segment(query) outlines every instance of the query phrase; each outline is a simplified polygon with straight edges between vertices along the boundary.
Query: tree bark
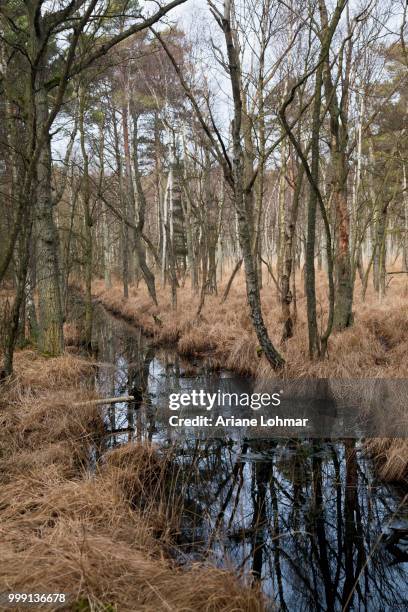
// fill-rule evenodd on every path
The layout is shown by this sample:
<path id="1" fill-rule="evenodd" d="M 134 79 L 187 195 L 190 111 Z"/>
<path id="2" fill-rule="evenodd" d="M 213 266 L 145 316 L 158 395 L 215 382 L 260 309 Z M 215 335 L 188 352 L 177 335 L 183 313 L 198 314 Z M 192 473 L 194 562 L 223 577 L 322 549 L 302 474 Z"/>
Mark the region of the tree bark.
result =
<path id="1" fill-rule="evenodd" d="M 37 197 L 36 214 L 38 248 L 37 261 L 38 266 L 37 283 L 39 310 L 39 329 L 38 348 L 42 353 L 54 356 L 61 354 L 64 350 L 63 327 L 63 315 L 61 299 L 61 283 L 58 250 L 58 236 L 54 218 L 53 203 L 51 185 L 51 161 L 50 136 L 48 136 L 40 153 L 37 166 L 37 183 L 35 192 Z M 37 130 L 41 132 L 48 119 L 48 97 L 44 82 L 44 76 L 40 68 L 38 87 L 35 97 L 35 101 L 37 124 Z"/>
<path id="2" fill-rule="evenodd" d="M 281 282 L 281 294 L 282 314 L 284 319 L 284 323 L 282 335 L 282 341 L 285 341 L 293 336 L 293 332 L 294 320 L 291 314 L 291 305 L 294 298 L 293 292 L 291 291 L 290 284 L 292 274 L 294 275 L 293 265 L 294 249 L 294 238 L 298 213 L 304 173 L 304 169 L 301 164 L 298 169 L 291 207 L 290 211 L 288 211 L 285 217 L 283 257 L 283 268 Z"/>
<path id="3" fill-rule="evenodd" d="M 155 283 L 155 277 L 153 273 L 150 269 L 146 261 L 146 254 L 142 239 L 145 220 L 146 201 L 140 175 L 138 159 L 138 118 L 136 114 L 133 114 L 133 163 L 137 196 L 137 219 L 134 232 L 134 242 L 137 261 L 148 289 L 150 296 L 157 307 L 158 302 L 157 299 Z"/>
<path id="4" fill-rule="evenodd" d="M 231 28 L 231 7 L 230 0 L 226 0 L 224 4 L 224 13 L 222 24 L 226 42 L 230 77 L 234 103 L 234 118 L 232 124 L 233 156 L 233 197 L 238 220 L 238 233 L 245 269 L 247 297 L 252 321 L 259 343 L 264 354 L 271 366 L 276 369 L 281 368 L 285 362 L 283 358 L 275 348 L 270 339 L 263 319 L 257 271 L 253 252 L 252 235 L 250 231 L 251 223 L 248 217 L 248 209 L 251 193 L 244 193 L 244 154 L 241 139 L 241 129 L 242 109 L 239 61 L 238 52 L 234 43 L 234 39 Z"/>
<path id="5" fill-rule="evenodd" d="M 337 229 L 337 244 L 336 265 L 337 287 L 333 325 L 335 329 L 342 330 L 352 325 L 353 319 L 352 311 L 353 299 L 353 278 L 350 251 L 350 223 L 347 198 L 347 183 L 349 168 L 347 148 L 348 138 L 348 105 L 350 70 L 351 54 L 351 38 L 348 43 L 345 74 L 340 81 L 342 85 L 340 102 L 339 102 L 335 84 L 333 82 L 329 55 L 326 56 L 323 77 L 325 96 L 330 118 L 330 139 L 331 162 L 333 176 L 332 185 L 332 196 L 336 213 Z M 326 31 L 329 26 L 325 0 L 319 0 L 319 6 L 322 26 Z M 339 64 L 342 66 L 342 57 Z"/>
<path id="6" fill-rule="evenodd" d="M 129 265 L 128 258 L 129 254 L 128 245 L 128 227 L 126 222 L 127 220 L 127 198 L 124 189 L 123 180 L 122 161 L 120 149 L 119 138 L 115 109 L 113 109 L 112 116 L 114 139 L 115 154 L 118 178 L 118 184 L 122 218 L 121 229 L 121 234 L 122 242 L 121 246 L 122 254 L 122 271 L 123 293 L 125 299 L 128 299 L 129 291 Z"/>
<path id="7" fill-rule="evenodd" d="M 93 224 L 90 205 L 89 163 L 88 154 L 86 149 L 85 136 L 85 128 L 84 121 L 86 101 L 85 96 L 85 88 L 81 85 L 79 93 L 80 100 L 79 117 L 80 142 L 83 161 L 82 194 L 82 199 L 84 211 L 85 247 L 84 251 L 85 275 L 85 319 L 84 342 L 86 346 L 90 347 L 92 342 L 93 312 L 92 295 L 93 248 L 92 226 Z"/>

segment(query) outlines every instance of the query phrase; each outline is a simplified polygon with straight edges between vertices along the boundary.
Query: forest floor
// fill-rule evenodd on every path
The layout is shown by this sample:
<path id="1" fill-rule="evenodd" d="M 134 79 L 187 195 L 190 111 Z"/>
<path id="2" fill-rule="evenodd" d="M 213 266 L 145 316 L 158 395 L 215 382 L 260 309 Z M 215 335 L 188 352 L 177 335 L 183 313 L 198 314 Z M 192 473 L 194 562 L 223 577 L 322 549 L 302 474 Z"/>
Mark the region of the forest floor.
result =
<path id="1" fill-rule="evenodd" d="M 328 356 L 325 360 L 311 362 L 308 355 L 306 309 L 306 299 L 299 273 L 297 280 L 297 319 L 293 337 L 283 345 L 280 341 L 282 334 L 283 320 L 275 286 L 266 277 L 262 291 L 263 313 L 271 338 L 286 360 L 286 367 L 277 374 L 271 370 L 265 358 L 259 354 L 257 339 L 250 320 L 246 299 L 244 276 L 242 270 L 234 281 L 227 300 L 222 304 L 221 297 L 230 274 L 225 275 L 218 288 L 218 295 L 207 295 L 200 316 L 196 315 L 200 297 L 191 293 L 189 282 L 177 292 L 177 310 L 172 310 L 170 287 L 158 289 L 158 308 L 153 304 L 142 281 L 138 287 L 131 287 L 129 298 L 124 300 L 122 286 L 117 282 L 108 291 L 101 280 L 93 284 L 93 294 L 110 312 L 139 327 L 159 345 L 171 345 L 185 358 L 203 357 L 210 366 L 229 369 L 241 374 L 264 378 L 279 376 L 289 379 L 310 378 L 354 379 L 359 378 L 408 378 L 408 274 L 390 275 L 386 295 L 380 302 L 370 283 L 363 302 L 360 282 L 356 282 L 354 301 L 354 325 L 347 330 L 333 333 L 329 341 Z M 370 440 L 369 448 L 379 460 L 380 475 L 389 480 L 404 480 L 408 473 L 408 440 L 383 438 Z M 317 297 L 319 324 L 323 329 L 327 310 L 327 292 L 324 274 L 320 273 L 317 279 Z"/>
<path id="2" fill-rule="evenodd" d="M 177 507 L 166 498 L 166 471 L 172 468 L 166 455 L 147 445 L 133 443 L 106 453 L 99 463 L 91 459 L 104 430 L 100 410 L 94 406 L 73 404 L 93 397 L 90 387 L 95 364 L 81 357 L 68 347 L 66 354 L 57 358 L 45 358 L 28 349 L 16 352 L 15 379 L 0 391 L 0 536 L 1 541 L 0 592 L 69 593 L 73 600 L 61 608 L 78 612 L 101 610 L 106 612 L 121 611 L 193 610 L 210 612 L 239 610 L 254 612 L 264 610 L 262 597 L 257 589 L 246 586 L 231 572 L 197 564 L 187 569 L 180 568 L 171 559 L 180 516 Z M 7 605 L 0 605 L 0 609 L 10 609 Z"/>

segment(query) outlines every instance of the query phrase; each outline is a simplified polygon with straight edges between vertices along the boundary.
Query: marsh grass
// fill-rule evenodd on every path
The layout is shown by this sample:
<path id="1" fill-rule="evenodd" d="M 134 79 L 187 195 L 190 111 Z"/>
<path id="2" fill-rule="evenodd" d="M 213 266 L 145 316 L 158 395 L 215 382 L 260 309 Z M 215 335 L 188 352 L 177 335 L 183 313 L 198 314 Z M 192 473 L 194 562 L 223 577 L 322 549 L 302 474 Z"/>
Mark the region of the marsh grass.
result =
<path id="1" fill-rule="evenodd" d="M 70 354 L 48 360 L 28 350 L 16 353 L 16 377 L 1 390 L 0 433 L 0 500 L 1 542 L 0 592 L 67 592 L 72 600 L 65 608 L 71 610 L 110 610 L 151 612 L 161 610 L 188 611 L 260 611 L 265 608 L 258 588 L 246 586 L 233 573 L 197 564 L 183 569 L 170 559 L 180 519 L 180 507 L 177 496 L 170 499 L 169 474 L 178 477 L 172 467 L 171 458 L 147 444 L 132 443 L 106 453 L 96 465 L 91 461 L 93 449 L 103 434 L 103 421 L 96 406 L 73 407 L 74 401 L 92 396 L 92 391 L 87 390 L 86 380 L 95 364 Z"/>
<path id="2" fill-rule="evenodd" d="M 362 301 L 360 288 L 356 282 L 354 309 L 354 325 L 349 329 L 331 335 L 327 360 L 313 362 L 309 361 L 307 344 L 306 303 L 299 276 L 297 296 L 297 320 L 293 337 L 282 345 L 281 340 L 283 325 L 279 300 L 274 286 L 265 284 L 262 293 L 263 312 L 272 339 L 286 359 L 286 366 L 279 375 L 288 378 L 310 377 L 353 378 L 408 378 L 408 317 L 407 280 L 404 275 L 395 276 L 381 303 L 371 287 L 367 290 L 366 301 Z M 224 282 L 219 283 L 219 296 L 207 295 L 200 317 L 196 316 L 200 296 L 191 293 L 188 282 L 178 290 L 178 310 L 172 310 L 169 288 L 158 288 L 159 308 L 152 303 L 143 284 L 132 288 L 128 300 L 123 299 L 121 284 L 117 283 L 109 290 L 105 290 L 102 281 L 95 281 L 93 285 L 94 294 L 109 311 L 142 328 L 145 333 L 153 337 L 156 343 L 175 346 L 181 355 L 210 356 L 213 364 L 242 373 L 263 377 L 272 375 L 270 366 L 260 352 L 247 309 L 244 278 L 242 272 L 236 278 L 226 302 L 221 304 Z M 327 312 L 326 283 L 324 275 L 320 272 L 317 282 L 319 326 L 324 329 Z"/>

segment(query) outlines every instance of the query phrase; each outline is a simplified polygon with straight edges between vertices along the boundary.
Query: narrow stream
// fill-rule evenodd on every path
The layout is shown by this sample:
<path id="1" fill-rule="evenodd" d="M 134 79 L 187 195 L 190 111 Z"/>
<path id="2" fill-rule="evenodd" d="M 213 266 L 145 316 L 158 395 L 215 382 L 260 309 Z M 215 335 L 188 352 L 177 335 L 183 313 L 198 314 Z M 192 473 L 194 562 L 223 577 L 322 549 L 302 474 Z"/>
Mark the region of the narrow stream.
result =
<path id="1" fill-rule="evenodd" d="M 208 372 L 201 363 L 184 363 L 171 351 L 154 348 L 138 330 L 111 316 L 98 305 L 94 331 L 100 365 L 95 378 L 98 391 L 107 396 L 134 395 L 134 403 L 113 405 L 105 408 L 106 435 L 104 448 L 109 449 L 133 440 L 149 440 L 164 448 L 174 444 L 174 456 L 185 477 L 182 486 L 184 513 L 179 545 L 182 552 L 180 562 L 188 563 L 210 557 L 218 566 L 230 568 L 261 581 L 263 590 L 275 603 L 275 609 L 293 611 L 365 610 L 370 612 L 408 610 L 408 509 L 401 506 L 402 493 L 377 480 L 370 460 L 364 455 L 360 440 L 241 440 L 232 430 L 222 439 L 207 440 L 194 428 L 183 441 L 176 441 L 165 417 L 164 405 L 170 393 L 184 388 L 193 375 L 205 381 L 212 377 L 229 377 L 229 372 Z"/>

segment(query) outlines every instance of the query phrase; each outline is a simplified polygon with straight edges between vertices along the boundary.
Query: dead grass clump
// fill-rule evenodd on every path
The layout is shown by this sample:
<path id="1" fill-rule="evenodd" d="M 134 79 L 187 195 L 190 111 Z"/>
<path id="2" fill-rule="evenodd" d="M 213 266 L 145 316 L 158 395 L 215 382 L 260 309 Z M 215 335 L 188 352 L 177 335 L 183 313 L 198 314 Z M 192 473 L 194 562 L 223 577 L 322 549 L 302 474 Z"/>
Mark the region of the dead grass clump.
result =
<path id="1" fill-rule="evenodd" d="M 95 527 L 85 520 L 71 520 L 61 519 L 52 527 L 46 528 L 40 535 L 25 529 L 23 534 L 17 530 L 9 530 L 5 537 L 0 581 L 14 591 L 28 590 L 35 591 L 69 592 L 74 600 L 82 602 L 83 609 L 104 610 L 108 605 L 117 610 L 155 612 L 159 610 L 229 611 L 256 612 L 265 609 L 259 591 L 242 587 L 234 577 L 225 571 L 195 566 L 188 572 L 180 570 L 154 555 L 149 556 L 131 538 L 127 524 L 116 524 L 114 534 L 107 528 Z M 22 534 L 24 536 L 25 548 L 19 549 Z"/>
<path id="2" fill-rule="evenodd" d="M 0 459 L 0 470 L 11 480 L 19 476 L 23 476 L 33 470 L 36 472 L 43 470 L 49 465 L 56 465 L 62 468 L 61 474 L 67 478 L 76 473 L 78 462 L 78 456 L 75 452 L 75 445 L 65 439 L 64 441 L 54 442 L 45 445 L 39 449 L 32 450 L 28 449 L 14 452 L 5 459 Z"/>
<path id="3" fill-rule="evenodd" d="M 177 322 L 173 322 L 163 327 L 160 326 L 155 329 L 154 336 L 155 340 L 157 344 L 166 345 L 173 345 L 177 344 L 182 332 Z"/>
<path id="4" fill-rule="evenodd" d="M 140 445 L 125 445 L 106 454 L 105 459 L 106 463 L 103 473 L 114 480 L 121 489 L 128 500 L 133 503 L 137 501 L 147 500 L 153 498 L 157 501 L 157 496 L 166 474 L 167 464 L 165 457 L 160 457 L 155 449 L 151 446 L 138 444 Z"/>
<path id="5" fill-rule="evenodd" d="M 65 355 L 59 358 L 49 359 L 33 356 L 32 351 L 22 351 L 26 354 L 17 353 L 15 379 L 2 389 L 0 400 L 2 407 L 0 414 L 0 482 L 3 484 L 33 470 L 45 469 L 48 465 L 58 466 L 60 474 L 67 478 L 77 473 L 79 468 L 89 462 L 89 449 L 95 437 L 103 432 L 103 425 L 97 406 L 74 407 L 73 401 L 90 393 L 79 385 L 76 375 L 83 375 L 87 368 L 84 360 Z M 67 376 L 65 381 L 63 374 L 64 370 Z M 55 389 L 58 381 L 60 388 Z"/>
<path id="6" fill-rule="evenodd" d="M 59 357 L 49 358 L 43 357 L 34 351 L 24 350 L 16 353 L 15 360 L 15 369 L 17 381 L 26 391 L 35 389 L 36 392 L 44 390 L 51 390 L 77 386 L 80 379 L 91 371 L 94 366 L 91 361 L 67 353 Z"/>
<path id="7" fill-rule="evenodd" d="M 227 367 L 242 375 L 251 375 L 258 369 L 261 353 L 258 348 L 259 344 L 254 336 L 247 332 L 235 339 L 230 350 L 227 362 Z"/>
<path id="8" fill-rule="evenodd" d="M 63 452 L 69 460 L 70 465 L 73 461 L 77 465 L 81 465 L 89 459 L 89 447 L 92 443 L 95 436 L 103 432 L 103 425 L 99 414 L 95 406 L 74 407 L 71 398 L 65 398 L 56 396 L 54 400 L 50 397 L 38 398 L 25 397 L 15 411 L 13 427 L 7 432 L 13 434 L 9 442 L 3 439 L 4 434 L 0 434 L 0 439 L 3 444 L 3 450 L 6 455 L 8 450 L 14 454 L 18 452 L 33 452 L 40 450 L 52 443 L 61 443 L 59 456 L 61 460 L 61 448 L 68 449 Z M 61 391 L 62 396 L 66 395 Z"/>
<path id="9" fill-rule="evenodd" d="M 402 339 L 406 340 L 408 336 L 408 305 L 405 300 L 396 296 L 392 308 L 390 308 L 390 304 L 388 300 L 379 306 L 371 305 L 362 315 L 362 319 L 367 327 L 375 334 L 377 338 L 385 338 L 391 344 L 398 344 Z"/>
<path id="10" fill-rule="evenodd" d="M 180 339 L 177 346 L 179 354 L 185 357 L 193 356 L 202 356 L 211 352 L 217 348 L 217 343 L 213 337 L 210 330 L 199 327 L 188 330 Z"/>
<path id="11" fill-rule="evenodd" d="M 116 528 L 119 518 L 129 520 L 130 509 L 119 489 L 112 486 L 112 482 L 94 478 L 84 473 L 68 481 L 58 469 L 59 465 L 52 465 L 41 471 L 32 469 L 26 475 L 8 484 L 0 493 L 2 516 L 9 526 L 16 525 L 30 527 L 33 531 L 40 532 L 55 525 L 62 519 L 68 521 L 80 519 L 89 522 L 94 527 L 103 526 L 107 528 Z"/>
<path id="12" fill-rule="evenodd" d="M 379 475 L 383 480 L 394 482 L 407 482 L 408 472 L 408 440 L 400 438 L 374 438 L 367 441 L 365 445 L 367 450 L 373 457 L 377 463 Z"/>
<path id="13" fill-rule="evenodd" d="M 145 518 L 143 522 L 152 536 L 166 546 L 173 546 L 175 538 L 179 532 L 182 507 L 176 492 L 178 472 L 169 452 L 159 455 L 157 450 L 147 444 L 129 444 L 108 453 L 105 464 L 100 468 L 99 477 L 111 484 L 112 489 L 119 490 L 121 495 L 129 506 Z"/>

